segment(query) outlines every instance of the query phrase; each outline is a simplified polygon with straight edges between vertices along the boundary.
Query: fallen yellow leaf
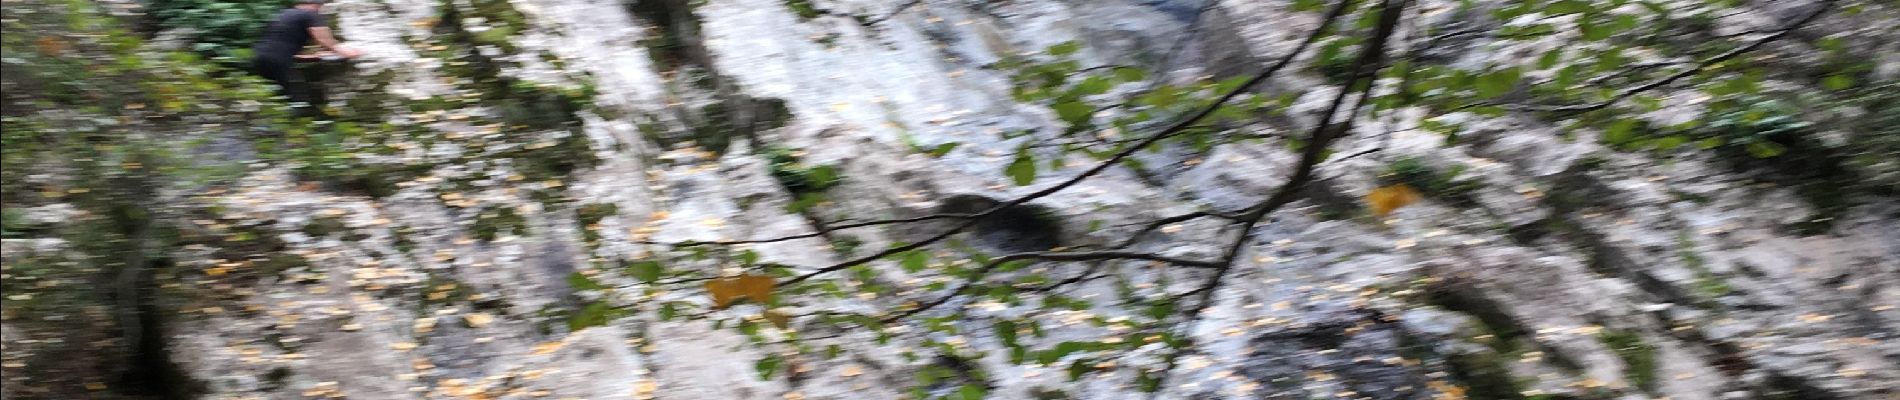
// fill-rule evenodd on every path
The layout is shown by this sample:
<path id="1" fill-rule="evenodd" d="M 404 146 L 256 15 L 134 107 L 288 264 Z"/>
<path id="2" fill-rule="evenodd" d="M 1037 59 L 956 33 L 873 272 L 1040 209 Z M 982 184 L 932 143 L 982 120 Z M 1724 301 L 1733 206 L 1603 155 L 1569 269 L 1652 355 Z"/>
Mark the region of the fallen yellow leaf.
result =
<path id="1" fill-rule="evenodd" d="M 736 301 L 742 299 L 759 303 L 769 302 L 776 283 L 772 277 L 748 274 L 729 278 L 718 278 L 705 283 L 705 287 L 714 300 L 716 308 L 724 308 Z"/>
<path id="2" fill-rule="evenodd" d="M 1373 212 L 1379 216 L 1384 216 L 1399 208 L 1403 207 L 1419 200 L 1422 196 L 1413 188 L 1405 184 L 1395 184 L 1374 189 L 1366 195 L 1366 200 Z"/>

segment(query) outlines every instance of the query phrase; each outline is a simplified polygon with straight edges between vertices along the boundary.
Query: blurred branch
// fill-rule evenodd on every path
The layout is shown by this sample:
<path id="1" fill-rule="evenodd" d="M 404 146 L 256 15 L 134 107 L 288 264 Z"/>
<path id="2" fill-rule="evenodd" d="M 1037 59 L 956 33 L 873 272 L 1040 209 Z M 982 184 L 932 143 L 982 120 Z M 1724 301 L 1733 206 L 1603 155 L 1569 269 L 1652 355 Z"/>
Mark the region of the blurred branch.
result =
<path id="1" fill-rule="evenodd" d="M 860 22 L 861 26 L 869 27 L 890 19 L 902 13 L 915 6 L 922 4 L 924 0 L 911 0 L 894 8 L 893 10 L 882 16 Z"/>
<path id="2" fill-rule="evenodd" d="M 958 287 L 940 296 L 933 300 L 901 313 L 883 318 L 883 322 L 889 323 L 918 314 L 944 304 L 963 294 L 983 280 L 985 276 L 1002 265 L 1010 262 L 1030 260 L 1053 261 L 1129 260 L 1145 260 L 1162 262 L 1179 266 L 1202 268 L 1220 268 L 1219 263 L 1211 261 L 1191 260 L 1138 252 L 1106 251 L 1094 252 L 1030 252 L 1010 254 L 993 259 L 975 271 L 971 277 Z"/>
<path id="3" fill-rule="evenodd" d="M 1745 54 L 1784 37 L 1815 20 L 1832 8 L 1839 0 L 1821 0 L 1813 11 L 1767 36 L 1756 40 L 1744 46 L 1710 57 L 1699 62 L 1693 67 L 1651 82 L 1623 90 L 1605 101 L 1590 104 L 1559 106 L 1525 105 L 1503 105 L 1507 110 L 1524 111 L 1574 113 L 1582 113 L 1606 108 L 1641 93 L 1656 89 L 1701 72 L 1712 66 Z"/>
<path id="4" fill-rule="evenodd" d="M 1239 229 L 1234 240 L 1227 248 L 1212 276 L 1195 291 L 1200 295 L 1195 305 L 1183 314 L 1188 319 L 1177 325 L 1187 343 L 1175 348 L 1168 355 L 1155 387 L 1165 387 L 1166 379 L 1182 356 L 1193 349 L 1195 341 L 1184 333 L 1198 323 L 1204 311 L 1214 303 L 1214 295 L 1219 289 L 1254 235 L 1253 228 L 1268 215 L 1294 200 L 1303 187 L 1313 179 L 1316 166 L 1325 160 L 1333 141 L 1349 132 L 1355 116 L 1368 100 L 1378 71 L 1384 67 L 1388 43 L 1409 0 L 1384 0 L 1377 7 L 1379 22 L 1372 33 L 1367 45 L 1354 63 L 1356 74 L 1336 95 L 1311 131 L 1293 175 L 1270 196 L 1239 218 Z M 1338 123 L 1333 120 L 1352 94 L 1354 86 L 1360 86 L 1357 98 Z M 1328 22 L 1343 12 L 1352 1 L 1341 1 L 1329 14 Z"/>

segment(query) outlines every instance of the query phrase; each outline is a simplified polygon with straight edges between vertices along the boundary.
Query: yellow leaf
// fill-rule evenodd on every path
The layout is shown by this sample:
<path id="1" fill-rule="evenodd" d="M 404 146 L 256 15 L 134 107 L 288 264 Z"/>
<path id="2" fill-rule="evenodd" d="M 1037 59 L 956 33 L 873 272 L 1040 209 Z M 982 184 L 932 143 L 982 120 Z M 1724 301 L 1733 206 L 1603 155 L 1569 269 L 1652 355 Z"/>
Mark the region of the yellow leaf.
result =
<path id="1" fill-rule="evenodd" d="M 759 303 L 769 302 L 776 283 L 772 277 L 748 274 L 729 278 L 718 278 L 705 283 L 705 287 L 713 298 L 717 308 L 724 308 L 741 299 Z"/>
<path id="2" fill-rule="evenodd" d="M 36 44 L 41 54 L 48 56 L 59 56 L 63 53 L 67 46 L 66 42 L 60 38 L 53 36 L 41 36 L 36 40 Z"/>
<path id="3" fill-rule="evenodd" d="M 1418 201 L 1422 196 L 1414 189 L 1404 183 L 1376 188 L 1367 194 L 1366 200 L 1375 214 L 1381 216 L 1389 215 L 1392 211 Z"/>

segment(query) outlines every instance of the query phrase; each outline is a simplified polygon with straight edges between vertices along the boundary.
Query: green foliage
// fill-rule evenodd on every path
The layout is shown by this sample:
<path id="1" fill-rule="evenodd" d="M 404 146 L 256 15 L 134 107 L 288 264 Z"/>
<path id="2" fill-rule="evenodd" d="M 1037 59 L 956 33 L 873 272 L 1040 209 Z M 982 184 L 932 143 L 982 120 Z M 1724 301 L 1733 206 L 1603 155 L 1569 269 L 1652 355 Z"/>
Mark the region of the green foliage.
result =
<path id="1" fill-rule="evenodd" d="M 1048 162 L 1049 170 L 1062 169 L 1071 154 L 1079 153 L 1095 159 L 1103 159 L 1132 145 L 1134 138 L 1119 135 L 1133 135 L 1137 129 L 1194 111 L 1211 103 L 1215 98 L 1238 90 L 1248 77 L 1235 77 L 1218 81 L 1207 79 L 1178 83 L 1149 81 L 1153 74 L 1139 67 L 1108 65 L 1084 68 L 1073 56 L 1080 52 L 1082 43 L 1071 41 L 1048 46 L 1039 54 L 1010 56 L 989 66 L 1012 74 L 1012 96 L 1019 101 L 1044 105 L 1066 127 L 1050 136 L 1030 131 L 1003 132 L 1003 139 L 1028 138 L 1003 171 L 1005 177 L 1017 185 L 1032 184 L 1039 171 L 1038 159 Z M 1259 95 L 1245 95 L 1214 110 L 1199 121 L 1201 126 L 1225 126 L 1262 117 L 1271 109 L 1291 102 L 1290 98 L 1276 105 Z M 1252 139 L 1224 129 L 1193 128 L 1181 131 L 1162 143 L 1203 152 L 1221 144 Z M 1142 168 L 1137 160 L 1123 159 L 1124 164 L 1137 169 Z M 1054 146 L 1055 151 L 1031 151 Z"/>
<path id="2" fill-rule="evenodd" d="M 252 45 L 257 41 L 266 25 L 279 12 L 287 7 L 287 2 L 279 0 L 155 0 L 150 3 L 153 15 L 161 28 L 185 31 L 190 50 L 232 67 L 242 68 L 248 64 Z"/>
<path id="3" fill-rule="evenodd" d="M 772 177 L 796 199 L 787 208 L 794 212 L 803 211 L 823 201 L 825 192 L 843 181 L 836 167 L 829 165 L 806 165 L 801 161 L 800 152 L 788 148 L 775 147 L 766 149 L 765 155 L 769 164 L 769 170 Z"/>
<path id="4" fill-rule="evenodd" d="M 511 207 L 492 206 L 482 209 L 476 216 L 470 230 L 475 238 L 486 241 L 493 241 L 503 232 L 518 236 L 528 234 L 528 229 L 525 218 L 520 215 Z"/>
<path id="5" fill-rule="evenodd" d="M 624 269 L 628 275 L 645 282 L 651 283 L 657 281 L 665 272 L 663 265 L 656 261 L 639 261 L 627 263 Z"/>
<path id="6" fill-rule="evenodd" d="M 613 216 L 618 213 L 617 205 L 610 203 L 591 203 L 580 206 L 576 211 L 584 242 L 592 246 L 598 245 L 600 238 L 598 223 L 607 217 Z"/>
<path id="7" fill-rule="evenodd" d="M 1393 162 L 1378 176 L 1382 185 L 1405 184 L 1417 189 L 1419 193 L 1431 198 L 1461 206 L 1467 206 L 1476 204 L 1475 194 L 1482 186 L 1482 182 L 1476 179 L 1461 176 L 1465 168 L 1462 164 L 1441 170 L 1416 157 L 1407 157 Z"/>
<path id="8" fill-rule="evenodd" d="M 1028 185 L 1034 182 L 1037 174 L 1034 155 L 1026 148 L 1018 150 L 1016 157 L 1005 169 L 1005 173 L 1016 185 L 1021 186 Z"/>
<path id="9" fill-rule="evenodd" d="M 596 326 L 603 326 L 615 319 L 626 316 L 631 315 L 629 311 L 622 308 L 618 308 L 602 302 L 590 302 L 580 309 L 575 311 L 568 317 L 567 324 L 570 332 Z"/>
<path id="10" fill-rule="evenodd" d="M 1643 341 L 1640 335 L 1634 331 L 1606 330 L 1597 336 L 1603 344 L 1621 358 L 1624 364 L 1625 377 L 1632 385 L 1647 391 L 1654 391 L 1657 383 L 1658 363 L 1655 347 Z"/>
<path id="11" fill-rule="evenodd" d="M 1849 134 L 1848 140 L 1850 144 L 1843 149 L 1844 156 L 1867 178 L 1867 182 L 1874 193 L 1889 196 L 1900 195 L 1900 80 L 1875 84 L 1861 85 L 1845 92 L 1843 98 L 1836 105 L 1858 107 L 1866 113 L 1863 117 L 1849 119 L 1842 124 Z"/>
<path id="12" fill-rule="evenodd" d="M 1732 153 L 1745 153 L 1757 158 L 1770 158 L 1780 156 L 1796 143 L 1809 140 L 1811 124 L 1801 119 L 1800 111 L 1781 101 L 1763 97 L 1749 96 L 1722 102 L 1711 108 L 1708 115 L 1703 118 L 1706 122 L 1702 131 L 1709 144 Z"/>
<path id="13" fill-rule="evenodd" d="M 783 0 L 783 3 L 790 9 L 802 20 L 807 20 L 815 18 L 823 14 L 812 4 L 811 0 Z"/>

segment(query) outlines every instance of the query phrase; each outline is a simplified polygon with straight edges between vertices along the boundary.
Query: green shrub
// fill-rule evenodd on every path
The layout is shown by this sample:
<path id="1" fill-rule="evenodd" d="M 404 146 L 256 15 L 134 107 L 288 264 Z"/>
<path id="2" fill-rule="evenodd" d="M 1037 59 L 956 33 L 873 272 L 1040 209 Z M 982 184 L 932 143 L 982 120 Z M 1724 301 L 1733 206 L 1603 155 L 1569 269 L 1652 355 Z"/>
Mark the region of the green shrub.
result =
<path id="1" fill-rule="evenodd" d="M 1442 171 L 1415 157 L 1408 157 L 1396 161 L 1389 165 L 1379 177 L 1380 185 L 1406 184 L 1419 191 L 1422 195 L 1454 205 L 1470 205 L 1476 203 L 1475 192 L 1483 186 L 1478 180 L 1460 176 L 1466 167 L 1461 164 Z"/>
<path id="2" fill-rule="evenodd" d="M 1852 164 L 1862 172 L 1876 193 L 1889 196 L 1900 193 L 1900 81 L 1858 87 L 1847 102 L 1862 106 L 1868 117 L 1848 121 L 1849 133 L 1847 151 Z"/>
<path id="3" fill-rule="evenodd" d="M 151 2 L 152 14 L 157 20 L 159 26 L 166 29 L 184 29 L 191 33 L 186 38 L 190 43 L 189 49 L 205 56 L 236 67 L 250 58 L 250 49 L 274 15 L 287 6 L 287 2 L 280 0 L 156 0 Z"/>
<path id="4" fill-rule="evenodd" d="M 1774 99 L 1756 96 L 1750 96 L 1717 103 L 1702 120 L 1707 121 L 1702 130 L 1704 147 L 1718 148 L 1730 155 L 1746 154 L 1758 158 L 1777 157 L 1787 152 L 1791 146 L 1802 146 L 1801 142 L 1807 141 L 1811 133 L 1811 124 L 1799 118 L 1800 111 L 1788 104 Z"/>
<path id="5" fill-rule="evenodd" d="M 766 150 L 767 159 L 770 163 L 770 175 L 796 199 L 788 208 L 794 212 L 802 211 L 822 201 L 824 192 L 840 183 L 841 179 L 835 167 L 828 165 L 811 166 L 804 164 L 792 149 L 776 147 Z"/>
<path id="6" fill-rule="evenodd" d="M 525 218 L 515 212 L 513 207 L 504 207 L 492 206 L 483 209 L 477 215 L 471 228 L 475 238 L 485 241 L 492 241 L 498 238 L 501 232 L 506 231 L 513 235 L 519 236 L 528 234 L 528 229 Z"/>
<path id="7" fill-rule="evenodd" d="M 1815 213 L 1796 226 L 1797 230 L 1809 233 L 1820 233 L 1830 228 L 1834 219 L 1852 204 L 1850 197 L 1861 183 L 1857 174 L 1846 167 L 1846 150 L 1819 141 L 1812 124 L 1801 117 L 1802 109 L 1784 101 L 1762 96 L 1742 96 L 1714 103 L 1703 119 L 1708 122 L 1696 130 L 1700 147 L 1714 150 L 1717 156 L 1736 171 L 1755 171 L 1757 178 L 1793 188 L 1797 194 L 1815 209 Z"/>

